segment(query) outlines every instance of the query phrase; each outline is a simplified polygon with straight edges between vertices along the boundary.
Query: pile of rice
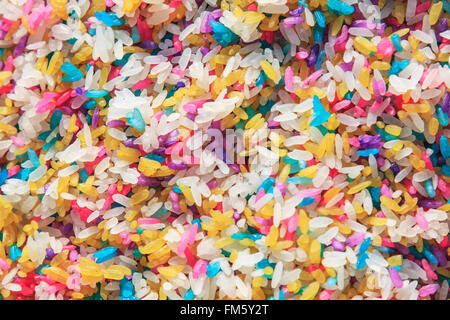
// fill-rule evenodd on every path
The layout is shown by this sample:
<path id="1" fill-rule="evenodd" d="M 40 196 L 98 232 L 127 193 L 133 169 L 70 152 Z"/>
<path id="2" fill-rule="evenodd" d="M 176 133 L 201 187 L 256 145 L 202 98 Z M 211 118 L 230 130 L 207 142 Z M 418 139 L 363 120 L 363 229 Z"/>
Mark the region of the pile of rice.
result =
<path id="1" fill-rule="evenodd" d="M 35 299 L 174 300 L 236 299 L 303 300 L 447 300 L 449 287 L 450 146 L 449 142 L 450 80 L 449 1 L 317 0 L 91 0 L 0 0 L 0 298 L 11 300 Z"/>

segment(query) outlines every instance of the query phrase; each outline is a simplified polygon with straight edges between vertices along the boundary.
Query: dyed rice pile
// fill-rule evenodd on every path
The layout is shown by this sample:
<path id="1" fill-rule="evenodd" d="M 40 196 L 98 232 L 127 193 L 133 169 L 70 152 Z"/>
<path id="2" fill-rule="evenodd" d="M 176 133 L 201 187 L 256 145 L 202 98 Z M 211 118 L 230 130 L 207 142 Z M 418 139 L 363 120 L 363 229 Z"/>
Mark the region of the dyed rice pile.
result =
<path id="1" fill-rule="evenodd" d="M 450 38 L 448 1 L 328 0 L 180 0 L 0 0 L 0 291 L 2 299 L 303 299 L 421 299 L 447 299 L 450 279 L 448 225 L 450 191 L 449 68 Z"/>

